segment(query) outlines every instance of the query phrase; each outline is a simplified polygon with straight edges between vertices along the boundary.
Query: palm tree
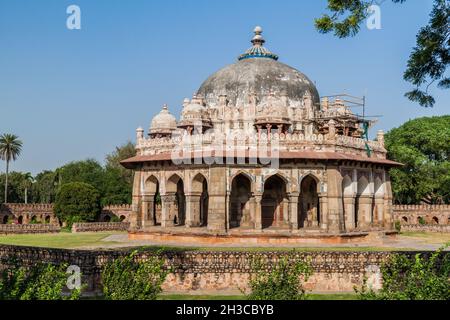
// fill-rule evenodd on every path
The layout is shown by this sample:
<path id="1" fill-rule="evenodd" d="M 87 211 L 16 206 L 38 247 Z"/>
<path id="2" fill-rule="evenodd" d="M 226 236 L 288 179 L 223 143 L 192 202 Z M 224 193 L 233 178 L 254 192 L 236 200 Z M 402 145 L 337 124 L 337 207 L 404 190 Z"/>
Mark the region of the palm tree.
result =
<path id="1" fill-rule="evenodd" d="M 18 136 L 11 134 L 4 134 L 0 136 L 0 159 L 6 161 L 6 174 L 5 189 L 5 193 L 4 202 L 7 203 L 8 188 L 8 184 L 9 164 L 11 160 L 14 161 L 17 159 L 21 152 L 22 148 L 22 141 L 19 140 Z"/>
<path id="2" fill-rule="evenodd" d="M 32 175 L 28 172 L 23 174 L 23 179 L 22 186 L 24 189 L 24 196 L 25 204 L 28 204 L 28 193 L 29 189 L 33 186 L 33 184 L 35 181 Z"/>

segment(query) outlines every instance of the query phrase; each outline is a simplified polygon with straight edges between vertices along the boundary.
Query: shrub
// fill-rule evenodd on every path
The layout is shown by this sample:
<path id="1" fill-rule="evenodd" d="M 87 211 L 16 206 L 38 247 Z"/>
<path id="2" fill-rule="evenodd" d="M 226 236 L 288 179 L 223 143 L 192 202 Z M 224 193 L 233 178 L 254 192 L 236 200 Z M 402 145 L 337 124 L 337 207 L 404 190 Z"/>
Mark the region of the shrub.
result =
<path id="1" fill-rule="evenodd" d="M 140 261 L 137 260 L 138 251 L 134 251 L 129 256 L 121 257 L 106 265 L 102 273 L 103 291 L 105 299 L 110 300 L 155 300 L 162 291 L 161 286 L 165 280 L 170 270 L 164 269 L 164 259 L 160 258 L 160 254 L 151 255 L 144 260 Z"/>
<path id="2" fill-rule="evenodd" d="M 76 182 L 63 185 L 58 192 L 56 196 L 55 206 L 54 210 L 56 215 L 61 221 L 66 222 L 69 227 L 74 223 L 79 222 L 91 222 L 96 221 L 101 211 L 100 200 L 100 194 L 94 187 L 85 183 Z"/>
<path id="3" fill-rule="evenodd" d="M 423 217 L 419 217 L 419 224 L 422 225 L 426 225 L 426 222 L 424 218 Z"/>
<path id="4" fill-rule="evenodd" d="M 401 232 L 401 223 L 400 221 L 396 221 L 395 224 L 395 229 L 397 232 Z"/>
<path id="5" fill-rule="evenodd" d="M 308 263 L 297 261 L 289 261 L 288 257 L 283 257 L 267 271 L 267 263 L 262 263 L 261 260 L 256 260 L 253 267 L 255 272 L 250 282 L 251 293 L 246 297 L 250 300 L 305 300 L 307 296 L 302 284 L 302 278 L 305 282 L 312 274 L 312 269 Z"/>
<path id="6" fill-rule="evenodd" d="M 418 254 L 412 257 L 402 254 L 396 254 L 386 263 L 381 266 L 383 287 L 378 293 L 368 288 L 365 282 L 361 290 L 355 289 L 361 300 L 450 300 L 450 284 L 449 280 L 450 272 L 450 261 L 449 254 L 443 252 L 449 245 L 434 253 L 429 257 L 423 254 Z"/>
<path id="7" fill-rule="evenodd" d="M 63 293 L 64 288 L 66 288 L 67 280 L 70 275 L 66 273 L 67 265 L 61 265 L 57 266 L 50 264 L 41 263 L 29 268 L 23 267 L 15 260 L 10 262 L 11 267 L 5 268 L 0 275 L 0 300 L 76 300 L 80 298 L 81 289 L 75 289 L 66 294 Z"/>

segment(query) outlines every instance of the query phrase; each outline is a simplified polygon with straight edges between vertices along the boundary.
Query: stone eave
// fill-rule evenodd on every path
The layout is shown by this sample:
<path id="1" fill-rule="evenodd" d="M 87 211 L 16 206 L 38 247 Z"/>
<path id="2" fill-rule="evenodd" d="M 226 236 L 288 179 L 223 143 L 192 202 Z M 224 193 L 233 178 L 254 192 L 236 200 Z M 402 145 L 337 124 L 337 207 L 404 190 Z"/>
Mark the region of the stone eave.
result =
<path id="1" fill-rule="evenodd" d="M 325 161 L 329 160 L 338 161 L 352 161 L 376 164 L 392 167 L 398 167 L 403 166 L 403 164 L 386 159 L 382 159 L 372 158 L 349 154 L 333 152 L 296 151 L 294 152 L 289 152 L 285 151 L 279 153 L 279 159 L 284 160 L 292 159 L 295 160 L 314 160 Z M 133 169 L 145 163 L 149 163 L 163 161 L 168 161 L 172 160 L 172 153 L 160 153 L 162 154 L 151 155 L 137 156 L 121 161 L 121 165 L 128 169 Z M 223 153 L 217 154 L 214 152 L 205 153 L 204 158 L 210 158 L 212 157 L 217 158 L 221 157 L 226 158 L 227 154 Z M 200 157 L 199 152 L 192 152 L 190 158 L 193 159 Z M 245 157 L 249 159 L 249 154 L 247 151 Z M 177 158 L 176 160 L 181 160 L 184 158 Z M 242 157 L 239 153 L 238 157 Z M 235 153 L 234 157 L 236 157 Z"/>

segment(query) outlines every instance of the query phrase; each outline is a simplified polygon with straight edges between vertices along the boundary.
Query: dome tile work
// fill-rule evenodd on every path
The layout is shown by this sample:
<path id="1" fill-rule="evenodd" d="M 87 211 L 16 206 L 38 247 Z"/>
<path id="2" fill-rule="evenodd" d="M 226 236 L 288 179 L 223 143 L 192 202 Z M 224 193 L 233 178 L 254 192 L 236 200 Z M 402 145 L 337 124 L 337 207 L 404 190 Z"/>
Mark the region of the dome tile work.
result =
<path id="1" fill-rule="evenodd" d="M 281 239 L 286 236 L 292 236 L 292 242 L 303 237 L 358 236 L 364 237 L 371 232 L 385 232 L 393 230 L 392 195 L 388 170 L 400 164 L 387 160 L 383 131 L 378 132 L 376 141 L 368 140 L 368 129 L 373 122 L 352 113 L 350 96 L 320 98 L 315 84 L 299 71 L 278 61 L 278 56 L 266 49 L 261 27 L 256 27 L 251 48 L 239 57 L 237 62 L 213 74 L 201 86 L 192 99 L 185 98 L 179 121 L 169 112 L 167 105 L 153 120 L 147 138 L 142 127 L 137 130 L 137 156 L 122 162 L 123 166 L 135 170 L 130 238 L 137 239 L 147 237 L 164 241 L 166 233 L 203 237 L 217 235 L 231 236 L 239 242 L 260 235 Z M 264 155 L 260 149 L 270 150 Z"/>

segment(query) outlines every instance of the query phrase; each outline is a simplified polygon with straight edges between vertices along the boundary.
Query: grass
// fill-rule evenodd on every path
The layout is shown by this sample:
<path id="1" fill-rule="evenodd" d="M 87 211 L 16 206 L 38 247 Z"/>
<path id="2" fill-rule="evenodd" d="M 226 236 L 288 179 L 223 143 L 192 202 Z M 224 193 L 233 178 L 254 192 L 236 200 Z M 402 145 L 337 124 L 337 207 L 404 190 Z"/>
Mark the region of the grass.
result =
<path id="1" fill-rule="evenodd" d="M 424 242 L 432 244 L 444 244 L 450 242 L 450 234 L 446 233 L 416 232 L 402 232 L 400 237 L 406 238 L 410 238 L 423 240 Z"/>
<path id="2" fill-rule="evenodd" d="M 158 300 L 180 300 L 184 301 L 189 300 L 230 300 L 239 301 L 246 300 L 246 297 L 242 295 L 229 296 L 203 295 L 161 295 Z M 309 294 L 307 300 L 357 300 L 357 296 L 354 294 L 348 293 L 350 294 Z"/>
<path id="3" fill-rule="evenodd" d="M 55 248 L 74 249 L 85 246 L 104 246 L 106 243 L 101 241 L 109 236 L 117 233 L 112 232 L 90 233 L 67 233 L 52 234 L 40 234 L 18 235 L 14 235 L 0 236 L 0 244 L 9 245 L 29 246 L 38 247 Z M 108 244 L 113 244 L 116 242 L 105 242 Z"/>

